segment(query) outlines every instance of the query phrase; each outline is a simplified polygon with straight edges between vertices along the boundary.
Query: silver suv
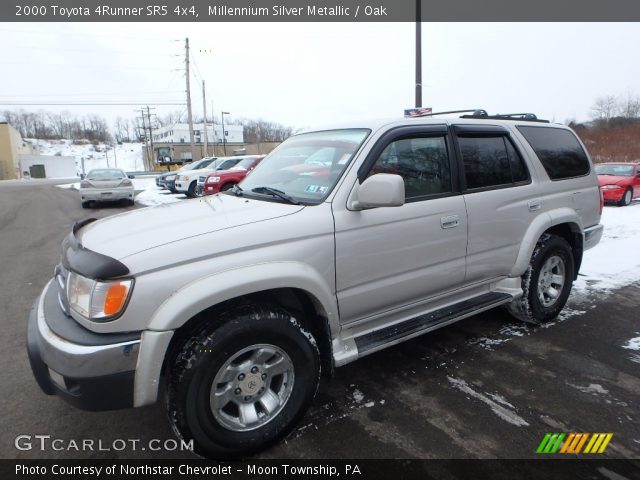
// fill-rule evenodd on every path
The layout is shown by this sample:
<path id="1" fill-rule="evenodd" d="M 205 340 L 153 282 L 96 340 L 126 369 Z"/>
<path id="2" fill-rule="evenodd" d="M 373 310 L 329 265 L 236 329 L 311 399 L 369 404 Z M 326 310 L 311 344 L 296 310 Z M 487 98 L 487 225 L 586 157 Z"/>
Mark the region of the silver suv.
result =
<path id="1" fill-rule="evenodd" d="M 566 303 L 584 252 L 601 240 L 601 198 L 594 169 L 583 145 L 569 127 L 542 122 L 531 115 L 490 117 L 483 112 L 455 118 L 418 118 L 382 123 L 364 123 L 298 134 L 281 144 L 238 186 L 228 192 L 167 206 L 134 210 L 97 221 L 90 219 L 77 223 L 63 243 L 61 262 L 31 311 L 28 327 L 28 350 L 33 372 L 44 393 L 59 395 L 81 409 L 97 410 L 144 406 L 156 402 L 161 391 L 174 429 L 184 439 L 194 441 L 196 453 L 212 458 L 251 454 L 283 438 L 303 416 L 317 389 L 321 375 L 371 353 L 499 305 L 506 305 L 517 318 L 538 324 L 556 317 Z M 305 161 L 321 150 L 328 161 Z"/>

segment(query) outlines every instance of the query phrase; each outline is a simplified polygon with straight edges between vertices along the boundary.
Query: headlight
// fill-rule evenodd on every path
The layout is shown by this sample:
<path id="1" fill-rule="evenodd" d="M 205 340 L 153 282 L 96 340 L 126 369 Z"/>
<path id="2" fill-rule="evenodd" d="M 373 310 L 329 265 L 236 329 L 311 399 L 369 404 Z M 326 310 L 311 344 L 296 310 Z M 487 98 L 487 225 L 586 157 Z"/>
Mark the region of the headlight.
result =
<path id="1" fill-rule="evenodd" d="M 214 176 L 212 177 L 207 177 L 206 183 L 217 183 L 220 181 L 220 177 L 218 176 Z"/>
<path id="2" fill-rule="evenodd" d="M 604 190 L 608 190 L 619 189 L 624 188 L 618 185 L 605 185 L 601 187 Z"/>
<path id="3" fill-rule="evenodd" d="M 176 177 L 176 175 L 169 175 L 165 177 L 166 182 L 167 181 L 171 181 L 175 179 Z"/>
<path id="4" fill-rule="evenodd" d="M 180 176 L 180 180 L 181 179 L 185 181 L 189 181 L 189 176 Z"/>
<path id="5" fill-rule="evenodd" d="M 89 188 L 91 187 L 91 183 L 85 180 L 84 180 L 80 182 L 80 188 Z"/>
<path id="6" fill-rule="evenodd" d="M 70 271 L 67 282 L 67 294 L 70 307 L 77 313 L 88 319 L 98 321 L 105 321 L 119 314 L 123 311 L 131 292 L 133 284 L 133 280 L 120 280 L 105 282 L 88 279 Z"/>

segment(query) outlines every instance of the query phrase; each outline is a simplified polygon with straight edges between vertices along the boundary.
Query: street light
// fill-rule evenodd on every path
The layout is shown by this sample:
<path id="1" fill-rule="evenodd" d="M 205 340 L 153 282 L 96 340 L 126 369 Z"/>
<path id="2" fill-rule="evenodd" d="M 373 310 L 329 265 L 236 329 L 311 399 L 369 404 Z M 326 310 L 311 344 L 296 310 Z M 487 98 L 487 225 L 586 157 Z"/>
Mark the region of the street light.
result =
<path id="1" fill-rule="evenodd" d="M 226 133 L 224 123 L 224 116 L 230 114 L 230 112 L 223 112 L 225 111 L 221 112 L 222 122 L 223 146 L 224 156 L 226 156 Z"/>

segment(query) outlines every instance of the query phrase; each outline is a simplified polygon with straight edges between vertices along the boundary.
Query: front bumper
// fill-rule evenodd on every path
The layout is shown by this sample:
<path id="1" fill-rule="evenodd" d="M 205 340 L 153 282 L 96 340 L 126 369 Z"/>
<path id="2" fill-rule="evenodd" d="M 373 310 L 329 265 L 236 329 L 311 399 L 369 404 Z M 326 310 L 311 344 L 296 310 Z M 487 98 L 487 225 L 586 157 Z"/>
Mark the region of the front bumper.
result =
<path id="1" fill-rule="evenodd" d="M 80 196 L 82 201 L 111 201 L 127 199 L 134 199 L 134 187 L 129 188 L 98 189 L 80 189 Z"/>
<path id="2" fill-rule="evenodd" d="M 97 334 L 86 329 L 64 314 L 58 303 L 57 289 L 53 282 L 49 282 L 29 313 L 27 336 L 27 347 L 29 359 L 33 373 L 41 389 L 48 395 L 58 395 L 77 408 L 94 411 L 126 408 L 134 406 L 134 392 L 136 367 L 141 341 L 141 332 L 118 334 Z"/>
<path id="3" fill-rule="evenodd" d="M 183 193 L 187 192 L 190 184 L 193 180 L 187 181 L 179 181 L 177 180 L 174 182 L 175 186 L 175 190 L 181 193 Z"/>
<path id="4" fill-rule="evenodd" d="M 218 183 L 213 183 L 215 184 L 208 183 L 210 184 L 204 184 L 203 187 L 203 195 L 212 195 L 216 193 L 220 192 L 220 184 Z"/>
<path id="5" fill-rule="evenodd" d="M 604 201 L 607 203 L 617 203 L 621 201 L 624 195 L 626 190 L 624 188 L 608 189 L 601 189 L 603 196 Z"/>

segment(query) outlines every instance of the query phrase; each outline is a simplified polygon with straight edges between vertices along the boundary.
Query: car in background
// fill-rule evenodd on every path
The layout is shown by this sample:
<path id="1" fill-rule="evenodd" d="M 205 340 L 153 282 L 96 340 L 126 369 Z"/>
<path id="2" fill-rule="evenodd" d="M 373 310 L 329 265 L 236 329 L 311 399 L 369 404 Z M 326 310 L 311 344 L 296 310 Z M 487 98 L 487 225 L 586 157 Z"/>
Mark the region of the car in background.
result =
<path id="1" fill-rule="evenodd" d="M 598 183 L 602 192 L 605 203 L 614 203 L 620 206 L 626 206 L 630 204 L 634 198 L 640 198 L 640 163 L 636 162 L 632 163 L 611 163 L 605 163 L 597 164 L 595 168 L 598 176 Z"/>
<path id="2" fill-rule="evenodd" d="M 183 172 L 198 169 L 205 168 L 218 158 L 216 157 L 205 157 L 200 160 L 182 165 L 179 169 L 172 171 L 166 172 L 156 177 L 156 185 L 161 188 L 167 189 L 174 193 L 178 193 L 175 189 L 175 182 L 176 176 Z"/>
<path id="3" fill-rule="evenodd" d="M 198 181 L 198 188 L 202 195 L 210 195 L 233 188 L 233 186 L 239 183 L 261 162 L 265 155 L 257 155 L 253 156 L 247 156 L 241 160 L 235 165 L 229 169 L 217 171 L 209 174 L 205 177 L 203 182 Z"/>
<path id="4" fill-rule="evenodd" d="M 107 168 L 103 169 L 96 169 L 90 170 L 81 182 L 79 191 L 82 207 L 87 209 L 93 203 L 109 201 L 125 201 L 130 205 L 134 205 L 134 188 L 131 180 L 135 176 L 126 174 L 123 170 L 114 168 Z"/>
<path id="5" fill-rule="evenodd" d="M 240 161 L 242 157 L 218 157 L 205 168 L 196 169 L 176 175 L 175 186 L 176 193 L 184 193 L 188 198 L 193 198 L 197 196 L 197 183 L 200 176 L 205 176 L 213 171 L 230 168 Z"/>

